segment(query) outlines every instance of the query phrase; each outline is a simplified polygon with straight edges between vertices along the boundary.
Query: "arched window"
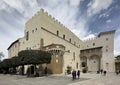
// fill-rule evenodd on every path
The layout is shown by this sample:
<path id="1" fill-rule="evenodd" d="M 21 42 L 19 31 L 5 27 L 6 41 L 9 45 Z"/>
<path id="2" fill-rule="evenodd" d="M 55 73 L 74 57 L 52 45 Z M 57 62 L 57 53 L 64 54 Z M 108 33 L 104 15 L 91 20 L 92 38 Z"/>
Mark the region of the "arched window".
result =
<path id="1" fill-rule="evenodd" d="M 29 32 L 30 31 L 26 32 L 26 40 L 30 39 L 29 38 Z"/>
<path id="2" fill-rule="evenodd" d="M 65 39 L 65 35 L 63 35 L 63 39 Z"/>
<path id="3" fill-rule="evenodd" d="M 86 67 L 86 63 L 84 62 L 82 62 L 81 65 L 82 67 Z"/>
<path id="4" fill-rule="evenodd" d="M 57 29 L 57 36 L 59 36 L 59 31 Z"/>
<path id="5" fill-rule="evenodd" d="M 71 42 L 71 37 L 69 40 L 70 44 Z"/>

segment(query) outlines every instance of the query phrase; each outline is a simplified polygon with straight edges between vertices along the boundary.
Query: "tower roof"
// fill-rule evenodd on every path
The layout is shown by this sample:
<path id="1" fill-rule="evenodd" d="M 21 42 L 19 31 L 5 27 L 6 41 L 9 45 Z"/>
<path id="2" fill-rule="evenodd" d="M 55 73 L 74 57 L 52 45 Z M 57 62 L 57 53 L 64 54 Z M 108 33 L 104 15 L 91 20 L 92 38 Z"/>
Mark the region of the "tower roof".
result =
<path id="1" fill-rule="evenodd" d="M 108 34 L 115 33 L 115 30 L 110 30 L 112 31 L 108 31 L 99 33 L 98 37 L 100 37 L 102 35 Z"/>

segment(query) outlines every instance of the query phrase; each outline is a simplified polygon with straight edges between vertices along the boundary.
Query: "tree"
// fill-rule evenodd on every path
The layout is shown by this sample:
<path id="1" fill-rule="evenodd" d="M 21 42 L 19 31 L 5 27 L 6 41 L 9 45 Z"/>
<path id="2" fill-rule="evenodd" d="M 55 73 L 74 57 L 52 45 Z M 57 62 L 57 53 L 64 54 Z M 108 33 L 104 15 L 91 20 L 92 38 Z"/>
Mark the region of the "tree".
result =
<path id="1" fill-rule="evenodd" d="M 11 59 L 4 59 L 0 64 L 0 69 L 2 69 L 4 74 L 9 73 L 9 68 L 13 67 L 12 66 L 11 61 Z"/>
<path id="2" fill-rule="evenodd" d="M 2 63 L 3 68 L 8 68 L 12 67 L 12 63 L 11 59 L 4 59 Z"/>
<path id="3" fill-rule="evenodd" d="M 33 64 L 35 69 L 37 64 L 38 65 L 38 64 L 44 64 L 44 63 L 47 63 L 47 64 L 50 63 L 51 60 L 51 54 L 47 52 L 44 51 L 41 51 L 41 50 L 25 50 L 18 53 L 18 55 L 21 58 L 22 66 L 23 69 L 22 69 L 22 75 L 24 75 L 24 65 L 30 65 L 30 64 Z M 34 70 L 36 70 L 34 69 Z M 30 70 L 31 71 L 31 70 Z M 31 73 L 31 72 L 30 73 Z M 29 74 L 28 74 L 29 75 Z"/>
<path id="4" fill-rule="evenodd" d="M 115 59 L 120 59 L 120 55 L 119 55 L 115 57 L 117 58 Z"/>
<path id="5" fill-rule="evenodd" d="M 15 56 L 11 58 L 11 61 L 12 67 L 16 67 L 23 64 L 22 63 L 22 62 L 20 57 L 16 56 Z"/>
<path id="6" fill-rule="evenodd" d="M 71 66 L 67 66 L 67 74 L 71 74 L 72 67 Z"/>
<path id="7" fill-rule="evenodd" d="M 50 63 L 51 59 L 51 54 L 47 52 L 39 50 L 25 50 L 20 52 L 19 51 L 18 56 L 23 60 L 21 60 L 23 65 L 34 64 L 34 65 L 48 63 L 46 64 Z"/>
<path id="8" fill-rule="evenodd" d="M 22 65 L 22 69 L 21 67 L 22 71 L 22 75 L 24 75 L 24 65 L 28 65 L 33 64 L 35 66 L 39 64 L 41 64 L 48 63 L 46 64 L 50 63 L 51 59 L 51 54 L 47 52 L 38 50 L 25 50 L 20 52 L 19 51 L 18 56 L 15 56 L 9 59 L 5 59 L 1 62 L 0 63 L 0 68 L 8 72 L 9 68 L 13 68 L 16 69 L 16 67 Z"/>

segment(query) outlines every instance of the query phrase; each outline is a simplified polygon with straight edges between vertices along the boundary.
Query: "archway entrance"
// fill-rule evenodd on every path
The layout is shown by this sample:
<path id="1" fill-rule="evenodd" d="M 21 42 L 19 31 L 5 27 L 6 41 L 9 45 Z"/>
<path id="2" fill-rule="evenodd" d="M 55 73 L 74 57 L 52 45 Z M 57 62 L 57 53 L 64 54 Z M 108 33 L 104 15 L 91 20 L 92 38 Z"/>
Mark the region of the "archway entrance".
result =
<path id="1" fill-rule="evenodd" d="M 86 67 L 87 65 L 87 58 L 85 56 L 81 56 L 83 57 L 80 57 L 81 63 L 81 67 Z"/>

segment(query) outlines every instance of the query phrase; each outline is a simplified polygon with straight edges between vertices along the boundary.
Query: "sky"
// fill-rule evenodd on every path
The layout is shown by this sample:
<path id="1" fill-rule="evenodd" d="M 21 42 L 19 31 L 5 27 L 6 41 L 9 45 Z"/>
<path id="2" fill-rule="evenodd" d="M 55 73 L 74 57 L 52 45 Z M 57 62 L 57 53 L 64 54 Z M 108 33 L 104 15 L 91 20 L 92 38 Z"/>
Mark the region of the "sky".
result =
<path id="1" fill-rule="evenodd" d="M 96 36 L 101 32 L 113 30 L 116 30 L 114 42 L 114 56 L 120 55 L 120 11 L 120 0 L 76 0 L 0 0 L 0 52 L 2 52 L 5 54 L 5 58 L 9 57 L 8 56 L 8 53 L 7 49 L 10 45 L 13 42 L 19 38 L 24 36 L 25 24 L 33 15 L 42 8 L 54 17 L 68 28 L 74 33 L 81 39 L 86 39 L 91 38 Z"/>

